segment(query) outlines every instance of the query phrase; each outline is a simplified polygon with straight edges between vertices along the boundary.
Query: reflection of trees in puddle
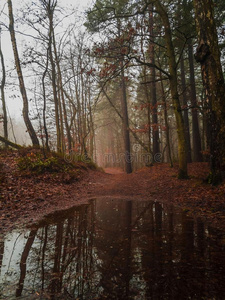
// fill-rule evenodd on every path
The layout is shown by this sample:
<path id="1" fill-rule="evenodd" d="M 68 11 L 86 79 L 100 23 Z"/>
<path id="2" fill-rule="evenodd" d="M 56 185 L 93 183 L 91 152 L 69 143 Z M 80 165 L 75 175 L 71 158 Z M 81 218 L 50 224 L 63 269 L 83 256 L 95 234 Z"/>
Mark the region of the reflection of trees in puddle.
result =
<path id="1" fill-rule="evenodd" d="M 1 270 L 3 257 L 4 251 L 4 241 L 1 241 L 0 239 L 0 272 Z"/>
<path id="2" fill-rule="evenodd" d="M 34 241 L 35 237 L 36 237 L 37 229 L 33 230 L 31 230 L 24 248 L 23 252 L 21 256 L 20 265 L 20 277 L 18 287 L 16 291 L 16 297 L 17 297 L 21 296 L 24 284 L 24 282 L 26 275 L 26 271 L 27 259 Z"/>
<path id="3" fill-rule="evenodd" d="M 216 232 L 199 220 L 194 221 L 184 213 L 179 213 L 171 206 L 166 206 L 156 202 L 125 201 L 115 200 L 92 200 L 89 205 L 81 206 L 67 212 L 64 219 L 54 216 L 38 229 L 32 229 L 25 240 L 21 253 L 17 275 L 17 288 L 13 295 L 19 296 L 37 292 L 43 299 L 146 299 L 181 299 L 225 298 L 224 278 L 225 274 L 222 267 L 225 262 L 224 248 L 221 244 L 221 233 Z M 4 242 L 0 246 L 0 255 L 4 251 Z M 0 267 L 3 261 L 0 256 Z"/>

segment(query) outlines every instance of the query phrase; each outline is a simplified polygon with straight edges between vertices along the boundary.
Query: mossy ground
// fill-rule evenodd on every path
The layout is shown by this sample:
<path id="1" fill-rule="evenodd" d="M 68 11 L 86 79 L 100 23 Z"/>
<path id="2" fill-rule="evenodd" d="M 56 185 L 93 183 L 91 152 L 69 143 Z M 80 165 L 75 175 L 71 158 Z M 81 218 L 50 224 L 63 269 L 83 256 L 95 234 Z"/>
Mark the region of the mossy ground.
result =
<path id="1" fill-rule="evenodd" d="M 66 161 L 62 156 L 54 153 L 44 154 L 38 149 L 23 149 L 22 152 L 9 150 L 6 152 L 0 152 L 0 161 L 2 161 L 2 177 L 1 190 L 0 209 L 2 220 L 0 216 L 0 228 L 7 229 L 9 225 L 12 226 L 19 220 L 30 222 L 40 218 L 47 213 L 60 209 L 64 209 L 97 197 L 112 196 L 123 198 L 146 200 L 155 200 L 165 203 L 173 204 L 182 208 L 197 217 L 202 217 L 208 219 L 212 223 L 219 227 L 225 227 L 224 219 L 225 215 L 225 183 L 218 186 L 213 186 L 205 183 L 209 170 L 207 163 L 193 163 L 188 165 L 189 173 L 189 180 L 179 180 L 176 175 L 178 171 L 178 165 L 173 168 L 166 164 L 156 164 L 150 168 L 144 168 L 130 174 L 126 174 L 121 172 L 112 173 L 95 171 L 82 161 L 78 162 L 74 160 L 71 162 Z M 20 171 L 18 164 L 22 166 Z"/>
<path id="2" fill-rule="evenodd" d="M 0 149 L 0 186 L 4 182 L 5 172 L 11 172 L 6 166 L 6 162 L 12 161 L 8 164 L 13 166 L 11 173 L 13 177 L 18 177 L 18 176 L 34 178 L 41 180 L 45 180 L 64 183 L 68 184 L 80 180 L 84 172 L 89 170 L 100 170 L 95 163 L 90 160 L 92 159 L 86 159 L 85 161 L 78 155 L 74 156 L 72 160 L 68 160 L 67 156 L 59 153 L 46 151 L 45 149 L 32 147 L 24 147 L 18 150 L 6 149 Z"/>
<path id="3" fill-rule="evenodd" d="M 19 156 L 16 160 L 18 167 L 22 174 L 27 175 L 31 175 L 33 174 L 38 175 L 48 173 L 56 174 L 57 173 L 64 173 L 73 177 L 76 177 L 77 174 L 79 174 L 79 170 L 84 169 L 88 169 L 88 168 L 93 170 L 97 169 L 97 165 L 88 158 L 85 162 L 79 159 L 79 156 L 77 156 L 77 159 L 73 159 L 72 161 L 68 161 L 65 155 L 54 152 L 48 152 L 41 149 L 31 147 L 27 147 L 29 148 L 24 148 L 18 151 Z"/>

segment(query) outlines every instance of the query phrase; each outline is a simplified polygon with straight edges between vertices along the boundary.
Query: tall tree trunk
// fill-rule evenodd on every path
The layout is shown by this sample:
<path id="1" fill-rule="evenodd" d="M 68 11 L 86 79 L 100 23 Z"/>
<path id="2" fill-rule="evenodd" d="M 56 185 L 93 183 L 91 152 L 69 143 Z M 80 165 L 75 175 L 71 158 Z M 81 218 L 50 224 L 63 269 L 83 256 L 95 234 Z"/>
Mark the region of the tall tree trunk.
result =
<path id="1" fill-rule="evenodd" d="M 152 138 L 151 131 L 152 133 L 151 122 L 151 104 L 149 95 L 147 98 L 148 102 L 148 108 L 147 112 L 148 118 L 148 145 L 149 151 L 148 150 L 149 154 L 151 151 L 152 142 Z M 149 89 L 148 88 L 147 84 L 145 84 L 145 90 Z M 152 163 L 154 161 L 153 158 L 151 162 L 148 163 Z"/>
<path id="2" fill-rule="evenodd" d="M 127 98 L 126 85 L 125 83 L 124 72 L 122 68 L 121 79 L 121 86 L 122 90 L 121 101 L 122 112 L 123 120 L 122 118 L 123 128 L 124 145 L 125 155 L 125 169 L 127 174 L 132 173 L 132 167 L 130 151 L 130 143 L 129 124 L 128 114 L 127 103 Z"/>
<path id="3" fill-rule="evenodd" d="M 57 69 L 58 75 L 58 79 L 59 99 L 61 98 L 62 102 L 62 104 L 63 116 L 66 130 L 68 146 L 68 151 L 70 151 L 72 147 L 72 140 L 71 136 L 68 122 L 66 106 L 64 94 L 63 89 L 62 76 L 61 71 L 60 64 L 58 56 L 56 47 L 56 43 L 54 33 L 53 34 L 53 43 L 55 58 Z M 63 133 L 62 135 L 62 142 L 63 140 Z M 63 132 L 63 129 L 60 130 Z"/>
<path id="4" fill-rule="evenodd" d="M 4 58 L 1 45 L 1 27 L 0 30 L 0 55 L 2 70 L 2 78 L 0 87 L 1 91 L 2 106 L 3 110 L 3 121 L 4 137 L 7 141 L 8 139 L 8 121 L 6 105 L 5 98 L 5 92 L 6 74 L 5 67 Z M 7 143 L 5 143 L 5 147 L 7 148 L 8 147 Z"/>
<path id="5" fill-rule="evenodd" d="M 82 99 L 81 106 L 81 114 L 82 132 L 83 132 L 82 139 L 82 154 L 84 154 L 85 159 L 88 159 L 87 144 L 87 105 L 87 100 L 86 96 L 87 96 L 86 90 L 87 88 L 86 83 L 84 80 L 83 74 L 80 75 L 81 89 L 81 101 Z M 80 67 L 81 71 L 82 69 L 82 61 L 79 62 L 81 62 Z"/>
<path id="6" fill-rule="evenodd" d="M 172 99 L 175 115 L 177 127 L 178 141 L 179 168 L 178 178 L 183 179 L 188 177 L 187 170 L 187 155 L 186 144 L 185 133 L 184 122 L 183 118 L 180 104 L 178 91 L 177 74 L 177 66 L 175 58 L 175 53 L 173 44 L 172 39 L 172 35 L 168 15 L 164 7 L 159 1 L 155 1 L 155 6 L 157 10 L 161 17 L 164 26 L 165 34 L 165 39 L 168 59 L 169 61 L 169 67 L 170 75 L 169 79 Z"/>
<path id="7" fill-rule="evenodd" d="M 207 100 L 211 109 L 208 116 L 211 132 L 210 133 L 211 175 L 210 181 L 214 184 L 221 181 L 225 176 L 225 86 L 222 68 L 220 58 L 220 52 L 218 44 L 218 38 L 213 14 L 215 13 L 213 8 L 214 4 L 212 0 L 194 0 L 195 16 L 199 44 L 198 45 L 195 57 L 197 61 L 201 63 L 201 68 L 203 83 Z"/>
<path id="8" fill-rule="evenodd" d="M 72 139 L 69 126 L 68 122 L 67 113 L 66 104 L 64 95 L 62 87 L 62 82 L 60 78 L 61 84 L 61 94 L 63 110 L 63 114 L 65 125 L 67 138 L 68 146 L 68 150 L 69 152 L 72 148 Z M 60 77 L 61 79 L 61 75 L 60 73 Z"/>
<path id="9" fill-rule="evenodd" d="M 132 173 L 132 168 L 131 155 L 130 151 L 131 151 L 130 141 L 129 122 L 128 114 L 127 101 L 127 93 L 125 80 L 124 71 L 123 61 L 121 61 L 121 90 L 122 94 L 121 97 L 122 117 L 122 123 L 123 131 L 122 129 L 123 135 L 124 144 L 125 164 L 125 169 L 127 174 Z M 118 21 L 118 37 L 120 37 L 121 26 L 120 21 L 119 19 Z"/>
<path id="10" fill-rule="evenodd" d="M 51 2 L 51 0 L 45 1 L 43 0 L 42 2 L 45 8 L 46 12 L 48 16 L 49 24 L 49 29 L 48 40 L 49 58 L 51 66 L 51 79 L 53 92 L 53 96 L 55 112 L 56 131 L 57 141 L 57 151 L 60 152 L 62 151 L 61 144 L 61 131 L 60 122 L 59 105 L 59 101 L 57 91 L 57 80 L 56 67 L 54 57 L 54 52 L 53 47 L 54 47 L 53 43 L 54 33 L 53 16 L 57 1 L 55 1 Z"/>
<path id="11" fill-rule="evenodd" d="M 93 118 L 93 114 L 91 100 L 91 90 L 90 85 L 91 87 L 91 83 L 89 80 L 88 96 L 88 100 L 89 116 L 90 116 L 88 122 L 89 120 L 88 124 L 90 137 L 90 156 L 93 161 L 94 159 L 94 151 L 95 135 L 94 123 Z"/>
<path id="12" fill-rule="evenodd" d="M 146 65 L 143 66 L 143 70 L 144 82 L 145 82 L 144 87 L 145 94 L 147 105 L 147 113 L 148 125 L 147 123 L 148 129 L 148 151 L 146 152 L 150 153 L 152 152 L 151 149 L 152 142 L 151 129 L 151 106 L 150 91 L 149 84 L 147 84 L 148 79 L 147 78 L 147 70 Z M 151 158 L 151 161 L 147 162 L 147 164 L 151 164 L 153 160 Z"/>
<path id="13" fill-rule="evenodd" d="M 23 116 L 25 124 L 33 145 L 39 146 L 39 142 L 36 134 L 29 117 L 29 112 L 28 99 L 27 95 L 24 81 L 21 67 L 20 62 L 17 46 L 14 28 L 14 19 L 13 14 L 12 1 L 8 0 L 9 21 L 9 28 L 11 39 L 13 50 L 16 68 L 19 81 L 20 89 L 23 100 Z"/>
<path id="14" fill-rule="evenodd" d="M 160 72 L 161 85 L 162 95 L 162 101 L 164 105 L 164 119 L 166 130 L 166 140 L 168 151 L 168 155 L 170 163 L 170 166 L 173 167 L 173 163 L 171 151 L 170 140 L 170 131 L 168 119 L 167 105 L 166 100 L 164 88 L 162 76 L 162 73 Z"/>
<path id="15" fill-rule="evenodd" d="M 60 128 L 61 138 L 60 150 L 63 154 L 65 151 L 65 141 L 64 130 L 63 113 L 62 103 L 61 98 L 61 94 L 59 88 L 58 88 L 60 84 L 59 83 L 59 74 L 56 75 L 58 75 L 57 78 L 57 93 L 58 97 L 59 113 Z"/>
<path id="16" fill-rule="evenodd" d="M 187 162 L 190 163 L 192 162 L 191 152 L 190 133 L 189 123 L 188 108 L 186 86 L 185 70 L 184 61 L 184 56 L 182 53 L 181 61 L 180 61 L 181 79 L 182 91 L 182 95 L 184 110 L 184 122 L 186 138 L 187 148 Z"/>
<path id="17" fill-rule="evenodd" d="M 45 135 L 45 146 L 48 152 L 50 150 L 49 145 L 49 137 L 47 128 L 46 119 L 46 97 L 45 82 L 45 78 L 48 70 L 49 60 L 49 50 L 48 48 L 47 55 L 47 61 L 46 66 L 44 72 L 42 76 L 42 81 L 43 97 L 43 124 Z"/>
<path id="18" fill-rule="evenodd" d="M 156 73 L 154 65 L 153 67 L 150 67 L 150 82 L 151 80 L 150 87 L 151 94 L 152 114 L 152 124 L 153 128 L 152 132 L 153 136 L 153 156 L 160 152 L 159 143 L 159 129 L 158 124 L 157 105 L 156 84 Z M 149 28 L 150 38 L 151 40 L 149 46 L 149 50 L 150 62 L 153 66 L 155 63 L 155 57 L 154 36 L 154 32 L 153 11 L 153 5 L 152 3 L 150 7 L 149 18 Z"/>
<path id="19" fill-rule="evenodd" d="M 196 88 L 195 79 L 194 63 L 193 54 L 193 48 L 191 39 L 189 39 L 188 42 L 188 56 L 189 60 L 190 78 L 190 91 L 192 110 L 192 131 L 193 151 L 193 160 L 196 161 L 202 161 L 202 155 L 201 150 L 202 152 L 201 143 L 201 139 L 199 127 L 198 113 L 197 106 Z"/>
<path id="20" fill-rule="evenodd" d="M 152 141 L 151 130 L 152 132 L 151 123 L 151 103 L 150 90 L 150 86 L 148 83 L 148 79 L 147 68 L 145 64 L 143 66 L 144 85 L 144 91 L 146 99 L 147 107 L 147 113 L 148 125 L 147 123 L 148 129 L 148 147 L 147 145 L 148 150 L 147 153 L 152 153 L 151 149 Z M 146 50 L 144 48 L 144 41 L 143 37 L 144 35 L 142 34 L 141 40 L 140 42 L 141 52 L 144 58 L 144 62 L 146 60 L 145 57 Z M 147 163 L 145 164 L 149 165 L 152 164 L 153 160 L 151 157 Z M 149 159 L 149 156 L 148 157 Z"/>

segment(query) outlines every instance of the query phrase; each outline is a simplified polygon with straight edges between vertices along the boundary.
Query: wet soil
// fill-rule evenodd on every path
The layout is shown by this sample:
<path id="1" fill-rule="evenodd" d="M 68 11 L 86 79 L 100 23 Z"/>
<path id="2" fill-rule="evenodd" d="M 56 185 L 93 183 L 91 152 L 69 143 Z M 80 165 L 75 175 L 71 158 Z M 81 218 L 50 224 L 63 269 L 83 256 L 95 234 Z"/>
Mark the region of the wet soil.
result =
<path id="1" fill-rule="evenodd" d="M 30 224 L 39 220 L 45 215 L 58 210 L 66 209 L 75 205 L 89 202 L 87 200 L 99 197 L 110 196 L 121 198 L 128 198 L 132 200 L 150 200 L 173 204 L 180 207 L 193 216 L 200 216 L 207 220 L 212 224 L 217 227 L 225 229 L 225 184 L 215 187 L 204 182 L 209 171 L 207 163 L 193 163 L 188 166 L 190 179 L 186 180 L 181 180 L 177 179 L 177 167 L 171 168 L 166 164 L 155 164 L 154 166 L 136 171 L 131 174 L 126 174 L 122 171 L 118 169 L 106 169 L 105 172 L 93 170 L 81 170 L 79 177 L 74 181 L 67 180 L 66 174 L 53 175 L 45 174 L 26 177 L 22 176 L 19 172 L 15 160 L 15 155 L 11 154 L 4 158 L 2 168 L 4 175 L 4 179 L 1 188 L 0 217 L 0 233 L 18 226 L 22 223 Z"/>

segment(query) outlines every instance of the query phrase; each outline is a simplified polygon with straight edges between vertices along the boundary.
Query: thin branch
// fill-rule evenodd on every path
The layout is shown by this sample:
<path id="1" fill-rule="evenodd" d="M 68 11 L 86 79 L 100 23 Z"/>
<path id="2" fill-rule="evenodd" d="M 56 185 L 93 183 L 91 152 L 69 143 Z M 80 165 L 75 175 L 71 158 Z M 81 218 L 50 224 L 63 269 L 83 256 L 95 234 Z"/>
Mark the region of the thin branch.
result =
<path id="1" fill-rule="evenodd" d="M 136 60 L 136 61 L 142 65 L 146 65 L 146 66 L 155 68 L 159 71 L 161 72 L 168 77 L 168 79 L 170 78 L 170 74 L 168 73 L 167 72 L 156 65 L 148 62 L 144 62 L 137 57 L 133 56 L 129 57 L 128 55 L 128 58 Z"/>

